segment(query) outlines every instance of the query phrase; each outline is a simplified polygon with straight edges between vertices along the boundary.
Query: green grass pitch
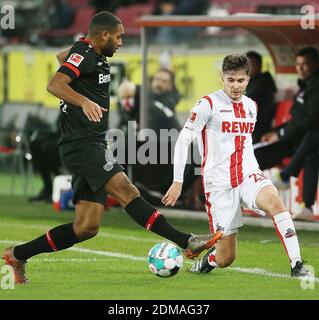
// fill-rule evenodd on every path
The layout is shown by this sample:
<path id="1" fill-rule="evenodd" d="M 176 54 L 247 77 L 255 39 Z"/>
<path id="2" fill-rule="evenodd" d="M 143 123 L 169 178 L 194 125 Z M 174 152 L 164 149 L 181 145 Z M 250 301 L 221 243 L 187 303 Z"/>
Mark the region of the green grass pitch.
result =
<path id="1" fill-rule="evenodd" d="M 128 217 L 125 212 L 119 209 L 110 209 L 105 214 L 99 235 L 91 240 L 78 244 L 71 249 L 55 253 L 38 255 L 28 261 L 28 274 L 30 284 L 5 290 L 0 287 L 0 299 L 99 299 L 108 300 L 121 299 L 154 300 L 173 299 L 210 300 L 223 299 L 227 300 L 244 299 L 319 299 L 319 279 L 307 289 L 303 288 L 300 280 L 289 278 L 290 270 L 287 257 L 274 229 L 247 226 L 240 229 L 237 258 L 231 267 L 224 269 L 218 269 L 207 275 L 187 273 L 188 260 L 175 277 L 165 279 L 154 276 L 148 269 L 146 257 L 149 250 L 152 246 L 163 239 L 143 229 Z M 28 241 L 44 233 L 54 226 L 72 221 L 75 212 L 68 212 L 55 213 L 50 204 L 29 204 L 22 196 L 0 196 L 0 250 L 14 243 Z M 312 266 L 317 274 L 319 269 L 319 249 L 318 234 L 314 232 L 298 231 L 304 259 Z M 195 233 L 208 233 L 208 224 L 203 221 L 168 218 L 172 224 L 182 230 Z M 4 265 L 1 261 L 0 270 Z"/>

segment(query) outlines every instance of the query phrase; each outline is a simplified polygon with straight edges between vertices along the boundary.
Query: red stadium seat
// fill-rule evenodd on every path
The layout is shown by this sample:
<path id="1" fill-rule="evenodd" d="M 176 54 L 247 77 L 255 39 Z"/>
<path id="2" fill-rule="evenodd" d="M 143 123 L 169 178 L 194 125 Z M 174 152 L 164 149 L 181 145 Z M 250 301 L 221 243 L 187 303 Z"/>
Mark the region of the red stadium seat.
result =
<path id="1" fill-rule="evenodd" d="M 274 127 L 277 127 L 285 123 L 291 119 L 290 109 L 291 109 L 293 102 L 294 101 L 289 100 L 285 100 L 283 101 L 279 101 L 276 106 L 274 121 Z"/>
<path id="2" fill-rule="evenodd" d="M 274 127 L 278 127 L 282 125 L 291 119 L 291 117 L 290 110 L 293 104 L 293 100 L 282 100 L 284 101 L 279 101 L 276 105 L 275 115 L 274 120 Z M 282 161 L 281 165 L 284 167 L 288 166 L 291 160 L 290 156 L 282 159 Z"/>
<path id="3" fill-rule="evenodd" d="M 140 16 L 150 14 L 153 12 L 154 6 L 151 4 L 138 4 L 134 5 L 121 7 L 120 8 L 116 10 L 115 14 L 120 18 L 124 25 L 125 29 L 125 35 L 130 36 L 139 36 L 140 32 L 140 28 L 136 25 L 136 21 Z"/>

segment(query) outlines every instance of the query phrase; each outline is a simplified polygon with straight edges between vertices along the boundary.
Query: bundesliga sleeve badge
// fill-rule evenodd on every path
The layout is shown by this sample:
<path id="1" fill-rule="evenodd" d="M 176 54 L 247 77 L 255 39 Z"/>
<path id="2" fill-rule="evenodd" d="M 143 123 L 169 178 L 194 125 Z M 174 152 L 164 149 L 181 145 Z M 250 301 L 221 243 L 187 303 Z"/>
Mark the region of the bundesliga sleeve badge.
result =
<path id="1" fill-rule="evenodd" d="M 190 122 L 194 122 L 196 120 L 197 114 L 196 112 L 191 112 L 191 113 L 188 119 Z"/>
<path id="2" fill-rule="evenodd" d="M 85 58 L 81 55 L 76 53 L 72 53 L 74 54 L 71 54 L 67 61 L 68 62 L 72 64 L 77 67 L 78 67 L 83 60 Z"/>

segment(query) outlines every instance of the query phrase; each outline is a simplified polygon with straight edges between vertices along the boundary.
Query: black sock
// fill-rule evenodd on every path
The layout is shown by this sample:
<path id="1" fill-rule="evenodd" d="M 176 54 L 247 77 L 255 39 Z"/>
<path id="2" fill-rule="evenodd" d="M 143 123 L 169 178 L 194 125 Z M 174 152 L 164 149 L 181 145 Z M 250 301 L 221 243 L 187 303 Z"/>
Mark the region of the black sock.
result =
<path id="1" fill-rule="evenodd" d="M 159 213 L 156 209 L 142 198 L 138 197 L 128 204 L 125 209 L 130 216 L 140 225 L 148 230 L 149 230 L 176 243 L 179 246 L 184 249 L 187 247 L 190 234 L 188 234 L 178 231 L 167 222 L 164 216 Z"/>
<path id="2" fill-rule="evenodd" d="M 45 252 L 51 252 L 65 249 L 71 247 L 76 243 L 80 242 L 75 235 L 73 227 L 73 223 L 68 223 L 70 224 L 61 225 L 54 228 L 50 230 L 45 234 L 27 243 L 20 245 L 16 246 L 14 250 L 14 255 L 16 259 L 21 260 L 26 260 L 31 257 L 38 254 Z"/>

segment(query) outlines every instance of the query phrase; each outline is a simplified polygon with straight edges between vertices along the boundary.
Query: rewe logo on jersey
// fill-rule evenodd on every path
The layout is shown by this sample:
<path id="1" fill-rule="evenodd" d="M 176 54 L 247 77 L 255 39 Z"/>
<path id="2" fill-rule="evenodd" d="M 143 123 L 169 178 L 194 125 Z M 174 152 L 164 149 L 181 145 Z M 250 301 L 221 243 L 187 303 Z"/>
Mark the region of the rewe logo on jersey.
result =
<path id="1" fill-rule="evenodd" d="M 235 121 L 231 122 L 227 121 L 223 121 L 222 124 L 222 132 L 231 133 L 247 133 L 252 134 L 252 133 L 254 129 L 254 123 L 252 122 L 239 122 Z"/>
<path id="2" fill-rule="evenodd" d="M 99 74 L 99 84 L 110 82 L 110 75 L 107 75 Z"/>

